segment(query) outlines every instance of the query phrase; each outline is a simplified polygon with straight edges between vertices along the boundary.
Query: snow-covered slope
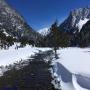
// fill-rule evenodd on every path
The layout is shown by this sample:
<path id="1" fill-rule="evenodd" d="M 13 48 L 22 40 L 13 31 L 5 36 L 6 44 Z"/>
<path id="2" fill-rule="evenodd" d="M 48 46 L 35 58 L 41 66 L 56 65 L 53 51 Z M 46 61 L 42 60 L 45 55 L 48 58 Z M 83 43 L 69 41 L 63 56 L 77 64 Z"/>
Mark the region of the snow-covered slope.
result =
<path id="1" fill-rule="evenodd" d="M 60 25 L 60 29 L 64 30 L 65 31 L 69 31 L 74 32 L 78 30 L 79 28 L 79 32 L 82 27 L 84 23 L 85 24 L 90 18 L 90 6 L 88 6 L 84 8 L 80 8 L 72 10 L 69 15 L 67 19 Z"/>
<path id="2" fill-rule="evenodd" d="M 78 24 L 76 24 L 76 27 L 80 28 L 79 29 L 79 33 L 82 28 L 84 24 L 85 25 L 87 22 L 88 21 L 90 20 L 86 18 L 84 20 L 80 20 Z"/>
<path id="3" fill-rule="evenodd" d="M 50 29 L 48 28 L 45 28 L 38 30 L 39 33 L 44 36 L 48 35 L 50 33 Z"/>
<path id="4" fill-rule="evenodd" d="M 90 48 L 82 48 L 84 49 L 80 48 L 64 48 L 62 49 L 60 48 L 57 53 L 58 53 L 59 57 L 59 59 L 58 59 L 54 61 L 53 60 L 52 66 L 53 64 L 53 74 L 55 79 L 56 77 L 58 82 L 59 82 L 58 80 L 60 80 L 60 83 L 55 83 L 58 84 L 60 84 L 62 89 L 63 90 L 90 90 L 90 69 L 89 71 L 90 65 Z"/>

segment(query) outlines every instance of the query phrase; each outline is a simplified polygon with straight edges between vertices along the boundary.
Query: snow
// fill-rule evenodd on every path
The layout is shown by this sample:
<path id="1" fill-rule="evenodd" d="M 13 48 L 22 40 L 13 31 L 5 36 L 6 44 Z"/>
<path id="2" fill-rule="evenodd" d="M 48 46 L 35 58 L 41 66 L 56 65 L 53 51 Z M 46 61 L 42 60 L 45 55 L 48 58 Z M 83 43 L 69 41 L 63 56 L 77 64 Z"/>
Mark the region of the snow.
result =
<path id="1" fill-rule="evenodd" d="M 79 23 L 75 25 L 79 28 L 79 33 L 81 29 L 82 29 L 83 25 L 87 23 L 88 20 L 89 22 L 89 19 L 85 18 L 83 21 L 82 19 L 78 22 Z"/>
<path id="2" fill-rule="evenodd" d="M 5 31 L 3 33 L 7 36 L 11 36 Z"/>
<path id="3" fill-rule="evenodd" d="M 53 70 L 51 72 L 54 79 L 53 83 L 56 88 L 59 85 L 57 84 L 61 85 L 61 86 L 57 88 L 62 88 L 62 90 L 89 90 L 90 88 L 89 84 L 90 82 L 90 69 L 89 71 L 90 65 L 90 48 L 84 48 L 71 47 L 67 48 L 60 48 L 57 52 L 57 53 L 59 57 L 60 58 L 56 60 L 55 57 L 52 63 L 53 67 Z M 58 80 L 56 81 L 60 80 L 60 83 L 56 84 L 58 83 L 55 83 L 55 80 Z"/>
<path id="4" fill-rule="evenodd" d="M 3 34 L 7 35 L 5 36 L 10 36 L 6 31 L 3 27 Z"/>
<path id="5" fill-rule="evenodd" d="M 12 64 L 17 61 L 24 60 L 30 58 L 30 56 L 35 55 L 35 53 L 38 53 L 40 51 L 46 51 L 51 49 L 49 48 L 40 48 L 34 47 L 27 45 L 25 47 L 21 48 L 15 49 L 16 48 L 16 44 L 12 46 L 7 50 L 2 49 L 4 50 L 0 50 L 0 66 L 3 66 L 1 65 L 5 66 L 11 64 Z"/>
<path id="6" fill-rule="evenodd" d="M 90 71 L 88 70 L 90 67 L 90 48 L 83 48 L 85 49 L 79 48 L 63 48 L 65 49 L 58 50 L 58 52 L 60 59 L 58 61 L 63 65 L 71 72 L 77 74 L 79 73 L 80 74 L 90 75 Z"/>
<path id="7" fill-rule="evenodd" d="M 77 82 L 77 79 L 75 75 L 73 75 L 72 78 L 73 84 L 75 88 L 75 90 L 87 90 L 89 89 L 85 89 L 80 86 Z"/>
<path id="8" fill-rule="evenodd" d="M 55 88 L 59 88 L 59 89 L 61 88 L 63 90 L 88 90 L 88 85 L 85 84 L 90 84 L 88 83 L 90 83 L 89 79 L 90 81 L 90 69 L 89 71 L 90 65 L 90 48 L 85 48 L 69 47 L 67 48 L 60 48 L 57 52 L 57 53 L 59 57 L 60 58 L 56 60 L 53 56 L 53 58 L 52 62 L 53 68 L 51 68 L 51 71 L 52 77 L 55 79 L 51 82 L 54 84 Z M 35 55 L 35 53 L 39 53 L 39 52 L 51 50 L 50 48 L 43 48 L 33 47 L 29 45 L 24 46 L 26 47 L 16 49 L 16 45 L 17 46 L 21 45 L 19 43 L 15 43 L 15 44 L 8 49 L 9 50 L 3 50 L 5 49 L 0 50 L 0 66 L 4 66 L 15 63 L 16 61 L 25 60 L 29 58 L 33 55 Z M 7 69 L 3 67 L 0 71 L 0 75 L 3 75 L 3 71 L 4 73 Z M 81 77 L 79 76 L 78 78 L 78 75 L 82 75 Z M 85 89 L 84 87 L 85 85 L 86 85 Z M 84 86 L 83 85 L 84 83 Z"/>
<path id="9" fill-rule="evenodd" d="M 44 36 L 48 35 L 50 32 L 49 28 L 44 28 L 37 31 L 39 32 L 39 33 Z"/>
<path id="10" fill-rule="evenodd" d="M 62 81 L 61 82 L 61 89 L 64 90 L 75 90 L 75 89 L 72 84 L 73 83 L 66 83 Z M 81 90 L 81 89 L 80 88 L 80 90 Z"/>

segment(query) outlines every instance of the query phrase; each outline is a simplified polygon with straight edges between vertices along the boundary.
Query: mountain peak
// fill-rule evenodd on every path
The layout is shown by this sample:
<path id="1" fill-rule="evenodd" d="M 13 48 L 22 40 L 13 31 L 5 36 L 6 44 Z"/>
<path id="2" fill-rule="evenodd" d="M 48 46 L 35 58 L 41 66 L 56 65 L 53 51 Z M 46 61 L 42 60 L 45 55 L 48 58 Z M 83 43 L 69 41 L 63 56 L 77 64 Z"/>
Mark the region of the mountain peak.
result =
<path id="1" fill-rule="evenodd" d="M 90 6 L 86 6 L 88 7 L 75 9 L 71 11 L 70 15 L 77 17 L 81 17 L 82 19 L 86 18 L 90 18 Z"/>
<path id="2" fill-rule="evenodd" d="M 78 29 L 80 30 L 82 28 L 83 24 L 85 24 L 90 19 L 90 6 L 88 6 L 84 8 L 78 8 L 78 9 L 75 9 L 71 11 L 68 17 L 60 26 L 60 28 L 61 28 L 66 31 L 68 30 L 68 31 L 71 31 L 73 32 Z M 80 24 L 82 24 L 81 26 Z M 80 26 L 80 28 L 78 26 Z M 79 25 L 78 25 L 79 24 Z"/>
<path id="3" fill-rule="evenodd" d="M 39 32 L 39 33 L 44 36 L 48 35 L 50 32 L 49 28 L 44 28 L 37 31 Z"/>

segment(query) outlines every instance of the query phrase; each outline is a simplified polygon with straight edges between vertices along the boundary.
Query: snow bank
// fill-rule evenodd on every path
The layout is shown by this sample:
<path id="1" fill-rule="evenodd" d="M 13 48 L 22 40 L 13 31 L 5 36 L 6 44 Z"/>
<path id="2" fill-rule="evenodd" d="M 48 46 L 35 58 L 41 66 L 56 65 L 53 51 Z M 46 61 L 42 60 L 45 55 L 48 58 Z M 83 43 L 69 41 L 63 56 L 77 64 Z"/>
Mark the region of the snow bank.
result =
<path id="1" fill-rule="evenodd" d="M 58 59 L 58 62 L 65 66 L 71 73 L 79 74 L 90 75 L 90 71 L 88 70 L 90 67 L 90 48 L 84 48 L 86 49 L 78 48 L 66 48 L 58 50 L 58 52 L 60 59 Z"/>
<path id="2" fill-rule="evenodd" d="M 56 86 L 54 87 L 61 86 L 57 88 L 62 88 L 62 90 L 88 90 L 89 87 L 87 86 L 89 85 L 90 81 L 89 82 L 90 76 L 90 69 L 89 71 L 90 65 L 90 48 L 82 48 L 84 49 L 80 48 L 65 48 L 61 49 L 61 48 L 57 51 L 59 58 L 60 59 L 55 60 L 55 57 L 52 63 L 53 66 L 52 75 L 54 79 L 53 84 Z M 76 76 L 81 75 L 83 76 L 79 78 Z M 57 83 L 54 82 L 61 82 L 57 84 Z M 83 87 L 85 86 L 86 88 Z M 88 85 L 86 85 L 87 83 Z"/>
<path id="3" fill-rule="evenodd" d="M 64 90 L 75 90 L 75 89 L 72 84 L 73 83 L 66 83 L 62 81 L 61 81 L 60 85 L 61 83 L 61 89 Z M 81 89 L 80 88 L 80 90 L 81 90 Z"/>
<path id="4" fill-rule="evenodd" d="M 75 88 L 75 90 L 89 90 L 87 89 L 83 88 L 78 84 L 77 79 L 75 75 L 72 76 L 72 81 Z"/>

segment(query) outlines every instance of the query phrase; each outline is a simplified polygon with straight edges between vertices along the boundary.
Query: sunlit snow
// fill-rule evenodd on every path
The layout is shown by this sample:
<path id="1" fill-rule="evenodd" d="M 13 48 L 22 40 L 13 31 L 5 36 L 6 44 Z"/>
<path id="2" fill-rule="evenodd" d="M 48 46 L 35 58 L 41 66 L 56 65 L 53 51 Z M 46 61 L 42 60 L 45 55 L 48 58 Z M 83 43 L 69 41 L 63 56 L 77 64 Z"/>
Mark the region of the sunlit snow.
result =
<path id="1" fill-rule="evenodd" d="M 50 29 L 48 28 L 45 28 L 38 30 L 39 33 L 44 36 L 48 35 L 50 33 Z"/>
<path id="2" fill-rule="evenodd" d="M 4 50 L 0 50 L 0 67 L 2 65 L 6 66 L 4 65 L 12 64 L 17 61 L 18 61 L 30 58 L 31 55 L 35 55 L 35 53 L 39 53 L 40 50 L 43 51 L 49 50 L 51 48 L 41 48 L 33 47 L 29 45 L 24 46 L 26 47 L 15 49 L 16 48 L 16 44 L 12 46 L 7 50 L 2 49 Z"/>
<path id="3" fill-rule="evenodd" d="M 82 29 L 83 25 L 87 23 L 87 21 L 88 21 L 90 20 L 86 18 L 83 20 L 81 19 L 78 24 L 75 25 L 79 28 L 79 33 L 81 29 Z"/>
<path id="4" fill-rule="evenodd" d="M 60 83 L 62 90 L 88 90 L 90 87 L 90 86 L 88 86 L 90 82 L 89 79 L 90 81 L 90 69 L 89 71 L 90 65 L 90 48 L 77 48 L 73 47 L 75 48 L 62 48 L 64 49 L 60 48 L 57 52 L 59 57 L 60 58 L 52 62 L 53 67 L 54 65 L 53 73 L 51 74 L 55 75 L 55 78 L 60 79 Z M 79 78 L 78 79 L 78 75 L 83 75 Z M 85 89 L 84 87 L 85 85 Z M 57 83 L 56 84 L 57 86 Z"/>

